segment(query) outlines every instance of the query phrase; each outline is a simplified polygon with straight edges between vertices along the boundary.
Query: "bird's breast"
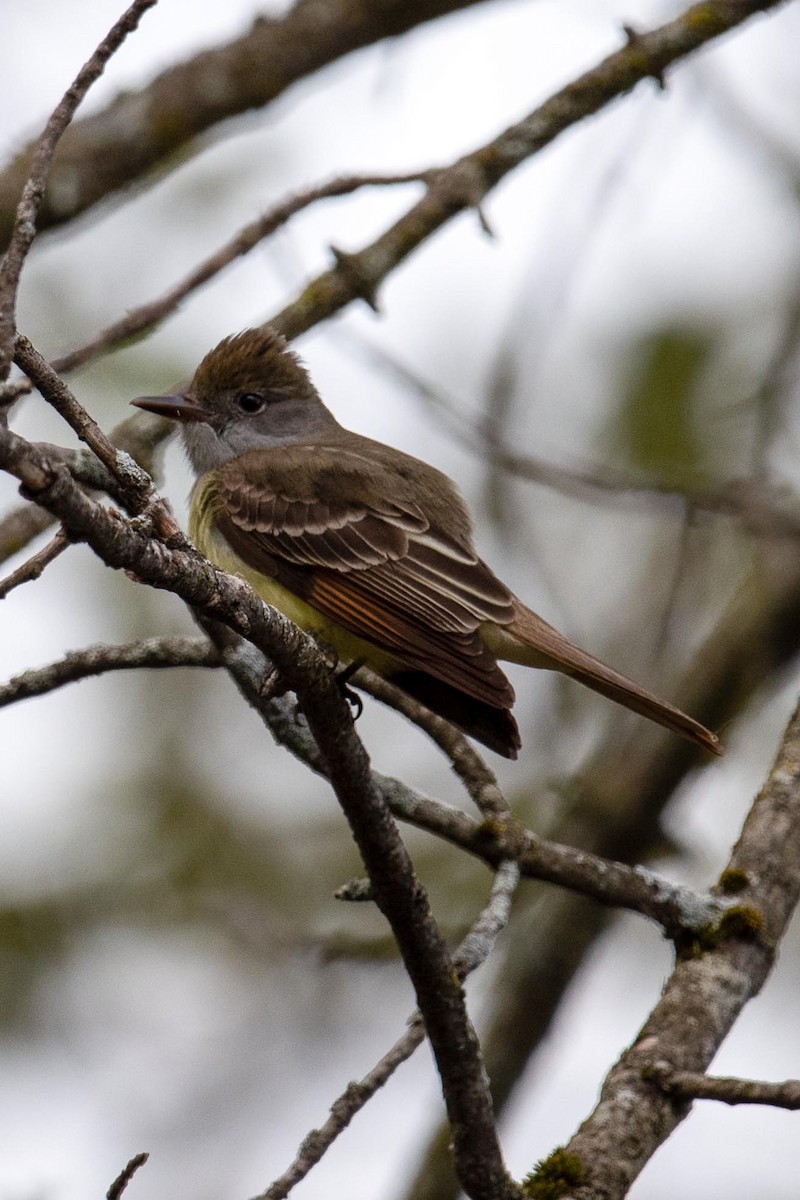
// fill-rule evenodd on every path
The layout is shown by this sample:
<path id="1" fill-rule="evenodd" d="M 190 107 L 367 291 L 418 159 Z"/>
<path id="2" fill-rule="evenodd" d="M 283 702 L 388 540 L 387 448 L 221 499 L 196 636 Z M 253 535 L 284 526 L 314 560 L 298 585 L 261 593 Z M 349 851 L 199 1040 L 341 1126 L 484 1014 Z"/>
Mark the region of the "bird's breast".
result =
<path id="1" fill-rule="evenodd" d="M 195 488 L 191 499 L 189 533 L 196 547 L 216 566 L 247 581 L 256 593 L 268 604 L 282 613 L 298 627 L 314 636 L 321 644 L 334 650 L 340 663 L 345 665 L 358 659 L 381 674 L 391 674 L 403 666 L 395 656 L 349 631 L 294 593 L 276 579 L 249 565 L 230 544 L 220 529 L 216 519 L 219 503 L 213 485 L 201 480 Z"/>

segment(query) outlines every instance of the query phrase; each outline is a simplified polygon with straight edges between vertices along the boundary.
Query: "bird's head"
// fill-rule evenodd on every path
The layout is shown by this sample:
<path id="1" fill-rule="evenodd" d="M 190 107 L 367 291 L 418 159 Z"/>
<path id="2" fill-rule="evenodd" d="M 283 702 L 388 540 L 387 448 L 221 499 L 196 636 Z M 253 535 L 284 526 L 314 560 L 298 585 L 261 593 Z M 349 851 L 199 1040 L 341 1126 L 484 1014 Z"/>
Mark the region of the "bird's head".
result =
<path id="1" fill-rule="evenodd" d="M 177 395 L 140 397 L 131 404 L 179 422 L 188 454 L 197 473 L 202 474 L 252 449 L 305 441 L 337 426 L 334 416 L 324 406 L 304 366 L 281 334 L 267 326 L 247 330 L 224 339 L 203 358 L 186 390 Z"/>

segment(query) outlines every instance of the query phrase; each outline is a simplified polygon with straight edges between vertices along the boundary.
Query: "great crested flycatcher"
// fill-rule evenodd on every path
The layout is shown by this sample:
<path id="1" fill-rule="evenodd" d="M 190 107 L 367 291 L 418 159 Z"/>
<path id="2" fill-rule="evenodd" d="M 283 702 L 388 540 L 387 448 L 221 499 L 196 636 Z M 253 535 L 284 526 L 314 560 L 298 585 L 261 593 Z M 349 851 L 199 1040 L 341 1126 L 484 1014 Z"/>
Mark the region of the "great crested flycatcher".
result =
<path id="1" fill-rule="evenodd" d="M 715 753 L 723 753 L 716 735 L 577 647 L 525 605 L 492 572 L 473 550 L 470 517 L 458 489 L 446 475 L 416 458 L 343 428 L 323 403 L 301 362 L 275 330 L 259 327 L 225 339 L 205 356 L 184 394 L 136 399 L 134 405 L 180 422 L 184 441 L 197 478 L 191 500 L 190 534 L 199 549 L 219 567 L 244 577 L 264 600 L 334 649 L 341 662 L 363 662 L 444 718 L 507 758 L 515 758 L 522 742 L 511 709 L 515 694 L 497 659 L 561 672 Z"/>

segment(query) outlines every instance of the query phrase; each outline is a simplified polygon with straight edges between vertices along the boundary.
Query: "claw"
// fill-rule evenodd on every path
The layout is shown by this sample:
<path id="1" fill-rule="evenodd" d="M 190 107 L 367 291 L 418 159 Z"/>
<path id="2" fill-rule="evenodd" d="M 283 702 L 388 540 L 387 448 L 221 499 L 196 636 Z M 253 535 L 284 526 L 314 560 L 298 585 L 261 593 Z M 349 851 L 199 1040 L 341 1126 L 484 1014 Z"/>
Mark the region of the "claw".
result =
<path id="1" fill-rule="evenodd" d="M 363 711 L 363 703 L 360 695 L 348 686 L 349 681 L 363 664 L 363 660 L 356 659 L 351 662 L 336 675 L 336 682 L 344 697 L 354 710 L 353 722 L 359 719 Z"/>
<path id="2" fill-rule="evenodd" d="M 356 722 L 362 714 L 363 710 L 363 703 L 360 695 L 346 685 L 341 686 L 342 694 L 354 710 L 353 721 Z"/>

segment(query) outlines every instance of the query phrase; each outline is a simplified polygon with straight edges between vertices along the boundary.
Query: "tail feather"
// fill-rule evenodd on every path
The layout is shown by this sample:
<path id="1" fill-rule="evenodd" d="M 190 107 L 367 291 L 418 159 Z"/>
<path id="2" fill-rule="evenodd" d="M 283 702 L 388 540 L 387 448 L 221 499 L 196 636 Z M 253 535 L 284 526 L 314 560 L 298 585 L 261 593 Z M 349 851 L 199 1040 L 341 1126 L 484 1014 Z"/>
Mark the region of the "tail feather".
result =
<path id="1" fill-rule="evenodd" d="M 518 727 L 510 709 L 497 707 L 477 699 L 422 671 L 407 669 L 389 675 L 391 682 L 466 733 L 506 758 L 516 759 L 521 745 Z"/>
<path id="2" fill-rule="evenodd" d="M 505 639 L 498 656 L 530 666 L 556 670 L 577 680 L 589 688 L 679 734 L 717 755 L 722 755 L 724 751 L 716 735 L 676 707 L 660 699 L 623 675 L 577 647 L 535 613 L 516 600 L 513 622 L 504 629 Z"/>

